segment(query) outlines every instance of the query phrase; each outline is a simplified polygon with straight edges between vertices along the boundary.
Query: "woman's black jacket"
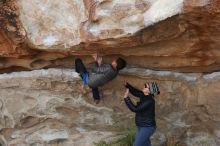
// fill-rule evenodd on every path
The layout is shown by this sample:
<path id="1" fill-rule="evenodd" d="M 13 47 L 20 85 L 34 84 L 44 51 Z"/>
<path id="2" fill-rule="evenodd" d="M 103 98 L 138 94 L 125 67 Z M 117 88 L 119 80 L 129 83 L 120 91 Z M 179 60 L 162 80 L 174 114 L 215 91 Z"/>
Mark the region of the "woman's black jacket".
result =
<path id="1" fill-rule="evenodd" d="M 143 127 L 145 127 L 156 126 L 155 115 L 155 102 L 154 98 L 152 94 L 148 95 L 143 95 L 145 94 L 141 91 L 135 88 L 129 84 L 127 83 L 126 87 L 128 88 L 131 94 L 135 96 L 140 98 L 140 101 L 136 104 L 138 105 L 134 105 L 130 98 L 131 97 L 128 97 L 124 98 L 125 102 L 127 106 L 131 111 L 136 113 L 135 118 L 135 120 L 136 126 Z"/>

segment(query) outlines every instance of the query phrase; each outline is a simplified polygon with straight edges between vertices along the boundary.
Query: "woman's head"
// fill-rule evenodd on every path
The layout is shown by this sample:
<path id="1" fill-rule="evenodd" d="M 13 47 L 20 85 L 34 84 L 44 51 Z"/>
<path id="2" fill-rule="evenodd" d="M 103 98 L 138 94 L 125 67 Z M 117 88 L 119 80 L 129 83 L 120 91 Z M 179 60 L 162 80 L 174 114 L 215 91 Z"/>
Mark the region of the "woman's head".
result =
<path id="1" fill-rule="evenodd" d="M 154 96 L 161 94 L 160 93 L 160 91 L 157 83 L 155 82 L 147 82 L 149 83 L 145 83 L 144 86 L 143 90 L 141 91 L 143 91 L 145 95 L 152 94 Z"/>

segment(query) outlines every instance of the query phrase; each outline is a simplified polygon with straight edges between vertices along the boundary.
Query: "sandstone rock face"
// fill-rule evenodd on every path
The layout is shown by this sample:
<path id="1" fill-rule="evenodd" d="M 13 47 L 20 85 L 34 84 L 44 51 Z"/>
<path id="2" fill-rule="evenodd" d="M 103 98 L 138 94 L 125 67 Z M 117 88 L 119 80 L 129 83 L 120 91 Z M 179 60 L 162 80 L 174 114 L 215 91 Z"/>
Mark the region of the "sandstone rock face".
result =
<path id="1" fill-rule="evenodd" d="M 85 93 L 80 91 L 81 82 L 77 74 L 74 70 L 64 69 L 58 69 L 40 70 L 7 74 L 0 75 L 0 86 L 1 90 L 0 94 L 1 120 L 0 126 L 1 144 L 10 146 L 19 145 L 36 145 L 89 146 L 94 145 L 93 142 L 97 142 L 102 140 L 109 141 L 117 137 L 121 130 L 134 124 L 134 114 L 127 109 L 122 99 L 124 93 L 123 84 L 123 80 L 127 80 L 137 87 L 141 88 L 145 80 L 158 82 L 161 90 L 161 94 L 155 98 L 157 110 L 156 113 L 158 127 L 152 141 L 153 145 L 160 146 L 164 144 L 168 138 L 174 137 L 179 144 L 190 146 L 208 144 L 206 145 L 217 146 L 220 144 L 220 139 L 219 135 L 220 129 L 219 125 L 220 121 L 220 111 L 219 107 L 220 101 L 218 95 L 219 78 L 220 72 L 205 75 L 197 74 L 184 74 L 165 71 L 155 71 L 136 68 L 128 68 L 122 72 L 119 77 L 102 88 L 103 98 L 100 104 L 93 103 L 91 92 L 87 89 Z"/>
<path id="2" fill-rule="evenodd" d="M 27 36 L 31 43 L 38 48 L 42 48 L 47 49 L 51 47 L 53 49 L 60 44 L 59 49 L 64 49 L 76 45 L 78 45 L 82 42 L 94 41 L 112 38 L 117 38 L 132 35 L 143 28 L 177 14 L 181 12 L 183 7 L 183 0 L 178 1 L 172 0 L 174 1 L 132 1 L 134 0 L 124 1 L 115 0 L 109 1 L 76 1 L 66 1 L 64 2 L 48 0 L 44 3 L 38 0 L 34 0 L 30 3 L 26 0 L 18 0 L 18 2 L 20 13 L 20 19 L 27 33 Z M 156 14 L 155 10 L 159 10 Z M 172 2 L 172 5 L 167 4 Z"/>
<path id="3" fill-rule="evenodd" d="M 4 62 L 1 66 L 1 72 L 9 72 L 15 70 L 30 70 L 44 68 L 54 67 L 63 65 L 54 63 L 61 58 L 65 60 L 73 55 L 89 55 L 98 52 L 107 58 L 111 57 L 111 55 L 128 57 L 131 65 L 159 70 L 171 70 L 183 72 L 210 72 L 219 70 L 219 31 L 219 10 L 220 2 L 217 0 L 178 0 L 167 1 L 165 0 L 129 0 L 124 2 L 117 0 L 86 0 L 82 1 L 72 0 L 67 0 L 63 2 L 56 0 L 34 0 L 30 2 L 27 0 L 4 0 L 0 2 L 1 9 L 0 13 L 1 29 L 0 34 L 1 48 L 0 52 Z M 48 57 L 42 57 L 42 53 Z M 33 66 L 36 61 L 38 65 Z"/>
<path id="4" fill-rule="evenodd" d="M 9 74 L 0 74 L 0 144 L 9 146 L 40 145 L 90 146 L 101 140 L 111 141 L 119 136 L 121 131 L 133 124 L 133 115 L 125 106 L 121 98 L 123 94 L 123 83 L 125 79 L 140 88 L 146 80 L 157 81 L 161 89 L 161 95 L 156 97 L 157 107 L 157 117 L 158 129 L 153 138 L 153 145 L 158 146 L 164 145 L 167 139 L 174 139 L 182 146 L 208 145 L 215 146 L 220 146 L 220 114 L 219 83 L 220 77 L 219 73 L 220 69 L 219 51 L 220 41 L 220 0 L 214 0 L 99 0 L 67 0 L 63 1 L 57 0 L 0 0 L 0 73 L 11 73 Z M 81 81 L 73 69 L 75 57 L 81 57 L 86 65 L 92 62 L 90 55 L 96 52 L 103 56 L 103 61 L 108 62 L 117 57 L 123 57 L 128 62 L 128 67 L 122 71 L 119 77 L 102 88 L 105 97 L 99 105 L 95 105 L 92 100 L 90 91 L 80 92 Z"/>
<path id="5" fill-rule="evenodd" d="M 19 7 L 20 13 L 20 18 L 21 22 L 27 33 L 28 40 L 32 44 L 38 48 L 55 49 L 56 47 L 61 50 L 67 48 L 71 46 L 77 45 L 81 42 L 80 37 L 80 24 L 87 20 L 86 13 L 87 15 L 84 5 L 83 1 L 73 0 L 75 1 L 69 0 L 62 2 L 58 0 L 47 0 L 44 2 L 37 0 L 33 0 L 31 3 L 26 0 L 18 0 L 17 3 Z"/>
<path id="6" fill-rule="evenodd" d="M 0 94 L 1 98 L 1 135 L 7 143 L 4 145 L 43 145 L 47 144 L 54 145 L 66 145 L 88 146 L 93 145 L 93 142 L 113 137 L 114 129 L 108 130 L 113 125 L 114 119 L 113 110 L 110 108 L 102 106 L 98 106 L 91 104 L 91 99 L 80 93 L 79 75 L 72 70 L 64 70 L 52 69 L 50 70 L 42 70 L 30 72 L 16 73 L 8 75 L 1 75 L 1 90 Z"/>

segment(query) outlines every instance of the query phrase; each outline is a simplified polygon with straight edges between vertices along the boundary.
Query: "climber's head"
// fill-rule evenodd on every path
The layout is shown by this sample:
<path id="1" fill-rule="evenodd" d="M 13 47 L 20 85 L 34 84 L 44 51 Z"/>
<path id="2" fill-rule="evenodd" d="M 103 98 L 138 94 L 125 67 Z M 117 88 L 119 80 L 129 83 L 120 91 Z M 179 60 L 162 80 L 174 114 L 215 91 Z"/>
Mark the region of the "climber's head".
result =
<path id="1" fill-rule="evenodd" d="M 112 63 L 113 68 L 119 71 L 119 70 L 123 69 L 126 65 L 126 61 L 123 59 L 119 57 L 117 60 L 113 60 Z"/>

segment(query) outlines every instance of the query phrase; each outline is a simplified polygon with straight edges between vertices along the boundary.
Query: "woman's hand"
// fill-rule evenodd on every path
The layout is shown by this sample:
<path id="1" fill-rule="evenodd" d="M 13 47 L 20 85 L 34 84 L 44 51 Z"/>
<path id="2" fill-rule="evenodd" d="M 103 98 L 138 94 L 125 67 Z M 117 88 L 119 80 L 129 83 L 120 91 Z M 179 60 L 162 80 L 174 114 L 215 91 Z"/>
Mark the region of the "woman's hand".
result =
<path id="1" fill-rule="evenodd" d="M 129 93 L 129 89 L 127 88 L 124 95 L 124 98 L 127 98 Z"/>

